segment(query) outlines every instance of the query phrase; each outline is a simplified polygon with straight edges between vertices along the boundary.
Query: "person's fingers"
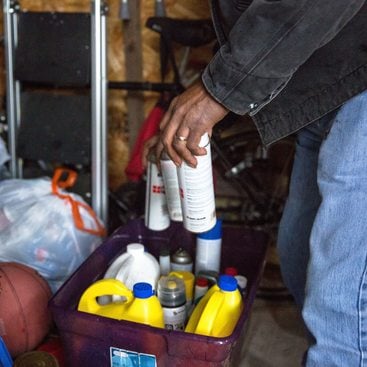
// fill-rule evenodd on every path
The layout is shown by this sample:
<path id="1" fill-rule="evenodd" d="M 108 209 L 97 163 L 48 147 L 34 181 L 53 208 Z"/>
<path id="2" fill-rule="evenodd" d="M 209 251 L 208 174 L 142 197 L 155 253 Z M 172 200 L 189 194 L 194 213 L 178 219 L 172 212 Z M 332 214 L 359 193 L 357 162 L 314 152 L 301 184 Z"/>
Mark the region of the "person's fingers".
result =
<path id="1" fill-rule="evenodd" d="M 181 157 L 175 149 L 173 145 L 177 137 L 181 137 L 177 133 L 178 128 L 180 127 L 183 121 L 183 115 L 181 111 L 177 110 L 172 107 L 172 113 L 169 117 L 169 124 L 163 127 L 161 131 L 161 141 L 163 145 L 166 152 L 176 165 L 179 166 L 181 165 L 182 161 Z M 183 139 L 187 136 L 184 134 L 187 134 L 185 130 L 182 130 L 181 138 Z"/>
<path id="2" fill-rule="evenodd" d="M 177 101 L 177 97 L 175 97 L 171 102 L 160 123 L 159 126 L 160 131 L 164 130 L 164 129 L 169 122 L 173 114 L 174 110 L 174 106 L 176 105 Z"/>
<path id="3" fill-rule="evenodd" d="M 159 139 L 159 135 L 155 135 L 145 142 L 143 146 L 142 157 L 142 164 L 145 169 L 147 167 L 148 157 L 149 154 L 152 149 L 157 143 Z"/>
<path id="4" fill-rule="evenodd" d="M 156 163 L 159 171 L 161 171 L 160 161 L 164 147 L 161 141 L 159 140 L 155 147 L 155 151 Z"/>
<path id="5" fill-rule="evenodd" d="M 202 146 L 201 142 L 203 135 L 207 133 L 206 131 L 196 130 L 190 132 L 189 138 L 187 142 L 187 149 L 193 154 L 191 155 L 198 156 L 205 155 L 207 154 L 206 147 Z"/>
<path id="6" fill-rule="evenodd" d="M 180 139 L 180 137 L 176 137 L 173 142 L 173 145 L 174 149 L 184 161 L 192 167 L 196 167 L 197 163 L 196 159 L 187 148 L 187 140 Z"/>

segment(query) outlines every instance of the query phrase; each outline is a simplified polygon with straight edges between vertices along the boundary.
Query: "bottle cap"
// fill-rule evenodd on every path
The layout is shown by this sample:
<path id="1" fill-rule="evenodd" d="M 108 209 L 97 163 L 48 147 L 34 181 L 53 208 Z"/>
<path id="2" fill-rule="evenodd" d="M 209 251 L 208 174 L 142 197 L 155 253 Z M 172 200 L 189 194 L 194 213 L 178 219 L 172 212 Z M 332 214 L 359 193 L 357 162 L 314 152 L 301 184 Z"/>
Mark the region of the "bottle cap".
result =
<path id="1" fill-rule="evenodd" d="M 162 247 L 159 252 L 159 256 L 168 256 L 170 255 L 170 251 L 168 247 Z"/>
<path id="2" fill-rule="evenodd" d="M 201 233 L 198 234 L 198 238 L 202 239 L 213 240 L 214 240 L 222 238 L 222 221 L 221 219 L 217 219 L 215 226 L 211 229 L 205 232 Z"/>
<path id="3" fill-rule="evenodd" d="M 209 283 L 207 278 L 202 277 L 198 277 L 197 279 L 196 277 L 196 282 L 194 283 L 198 286 L 203 287 L 208 287 Z"/>
<path id="4" fill-rule="evenodd" d="M 183 280 L 175 276 L 164 276 L 160 278 L 158 283 L 157 292 L 158 297 L 162 305 L 168 307 L 177 307 L 182 305 L 186 303 L 186 297 L 185 284 Z"/>
<path id="5" fill-rule="evenodd" d="M 144 299 L 151 297 L 153 294 L 153 290 L 151 284 L 143 282 L 141 282 L 134 284 L 133 289 L 133 291 L 134 297 Z"/>
<path id="6" fill-rule="evenodd" d="M 230 275 L 234 276 L 238 275 L 238 271 L 236 267 L 227 267 L 224 272 L 226 275 Z"/>
<path id="7" fill-rule="evenodd" d="M 247 285 L 247 278 L 245 276 L 241 275 L 236 275 L 236 279 L 238 284 L 238 286 L 242 291 L 246 289 Z"/>
<path id="8" fill-rule="evenodd" d="M 144 252 L 144 250 L 145 250 L 143 245 L 139 243 L 132 243 L 127 245 L 127 252 L 130 254 L 135 254 Z"/>
<path id="9" fill-rule="evenodd" d="M 233 291 L 237 289 L 237 282 L 236 278 L 230 275 L 220 275 L 218 283 L 219 288 L 225 291 Z"/>
<path id="10" fill-rule="evenodd" d="M 209 283 L 209 286 L 216 284 L 217 284 L 219 275 L 218 272 L 210 270 L 200 270 L 198 273 L 198 277 L 202 277 L 207 279 Z"/>

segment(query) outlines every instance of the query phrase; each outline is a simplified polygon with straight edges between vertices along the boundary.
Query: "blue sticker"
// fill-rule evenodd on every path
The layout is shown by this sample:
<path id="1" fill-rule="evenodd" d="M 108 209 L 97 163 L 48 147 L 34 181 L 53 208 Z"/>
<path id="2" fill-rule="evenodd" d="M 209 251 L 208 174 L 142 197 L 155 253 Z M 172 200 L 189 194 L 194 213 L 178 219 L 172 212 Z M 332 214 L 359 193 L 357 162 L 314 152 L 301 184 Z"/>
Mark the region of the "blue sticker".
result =
<path id="1" fill-rule="evenodd" d="M 143 353 L 139 353 L 118 348 L 110 347 L 110 355 L 111 367 L 157 367 L 156 356 Z"/>

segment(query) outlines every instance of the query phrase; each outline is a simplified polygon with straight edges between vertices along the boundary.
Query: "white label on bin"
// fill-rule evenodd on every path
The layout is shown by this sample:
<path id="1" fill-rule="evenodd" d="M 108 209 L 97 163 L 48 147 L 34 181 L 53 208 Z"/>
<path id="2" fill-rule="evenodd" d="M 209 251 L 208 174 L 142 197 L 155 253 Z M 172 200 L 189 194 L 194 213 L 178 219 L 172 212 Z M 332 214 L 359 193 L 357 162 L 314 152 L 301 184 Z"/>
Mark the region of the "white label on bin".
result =
<path id="1" fill-rule="evenodd" d="M 110 366 L 113 367 L 157 367 L 156 356 L 148 354 L 135 352 L 114 347 L 110 347 Z"/>

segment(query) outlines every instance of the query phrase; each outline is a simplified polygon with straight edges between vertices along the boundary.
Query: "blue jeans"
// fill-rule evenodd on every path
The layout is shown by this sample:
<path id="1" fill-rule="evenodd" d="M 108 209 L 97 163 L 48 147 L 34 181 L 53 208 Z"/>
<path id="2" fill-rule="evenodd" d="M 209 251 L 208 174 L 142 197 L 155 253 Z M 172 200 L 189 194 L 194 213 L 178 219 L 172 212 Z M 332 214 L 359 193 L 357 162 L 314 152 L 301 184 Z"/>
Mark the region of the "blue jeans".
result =
<path id="1" fill-rule="evenodd" d="M 294 164 L 291 179 L 289 195 L 280 225 L 278 236 L 278 252 L 284 281 L 302 310 L 303 318 L 314 340 L 307 353 L 306 367 L 357 367 L 367 366 L 367 278 L 366 274 L 367 262 L 367 91 L 349 100 L 340 108 L 298 132 Z"/>

